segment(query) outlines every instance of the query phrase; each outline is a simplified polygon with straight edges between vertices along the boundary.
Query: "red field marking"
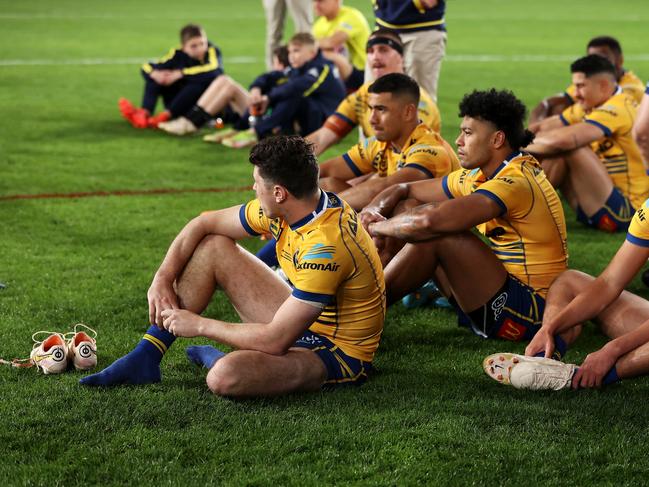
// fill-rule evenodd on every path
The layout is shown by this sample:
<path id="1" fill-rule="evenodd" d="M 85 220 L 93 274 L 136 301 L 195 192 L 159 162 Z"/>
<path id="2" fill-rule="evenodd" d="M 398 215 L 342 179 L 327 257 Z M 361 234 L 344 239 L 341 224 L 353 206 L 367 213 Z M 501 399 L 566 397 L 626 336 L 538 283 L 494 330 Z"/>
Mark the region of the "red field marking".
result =
<path id="1" fill-rule="evenodd" d="M 228 188 L 205 188 L 181 189 L 163 188 L 147 190 L 127 190 L 105 191 L 86 192 L 64 193 L 19 194 L 15 195 L 0 196 L 0 201 L 6 201 L 30 199 L 50 199 L 99 197 L 116 196 L 132 196 L 151 195 L 170 194 L 193 193 L 213 193 L 242 192 L 252 190 L 251 186 Z"/>

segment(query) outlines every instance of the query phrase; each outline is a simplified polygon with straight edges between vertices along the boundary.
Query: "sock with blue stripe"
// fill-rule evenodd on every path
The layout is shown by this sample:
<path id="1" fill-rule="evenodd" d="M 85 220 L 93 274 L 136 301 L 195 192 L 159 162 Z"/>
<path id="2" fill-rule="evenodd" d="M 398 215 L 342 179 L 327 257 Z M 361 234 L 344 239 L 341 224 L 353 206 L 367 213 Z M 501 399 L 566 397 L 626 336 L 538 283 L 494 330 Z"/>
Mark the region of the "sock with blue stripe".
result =
<path id="1" fill-rule="evenodd" d="M 279 264 L 276 252 L 276 240 L 272 239 L 257 252 L 256 256 L 263 262 L 270 267 L 278 266 Z"/>
<path id="2" fill-rule="evenodd" d="M 133 351 L 116 361 L 108 367 L 100 372 L 83 378 L 79 381 L 81 385 L 107 387 L 125 384 L 143 384 L 156 383 L 161 381 L 160 363 L 165 353 L 174 341 L 176 337 L 168 332 L 152 325 L 147 331 L 142 339 L 137 345 Z"/>
<path id="3" fill-rule="evenodd" d="M 211 346 L 206 345 L 204 346 L 190 346 L 186 348 L 186 353 L 189 360 L 195 364 L 206 368 L 211 369 L 216 362 L 221 358 L 227 354 Z"/>
<path id="4" fill-rule="evenodd" d="M 615 364 L 610 371 L 604 376 L 602 383 L 602 385 L 609 385 L 620 381 L 621 379 L 618 374 L 617 371 Z"/>
<path id="5" fill-rule="evenodd" d="M 554 338 L 555 345 L 555 349 L 550 358 L 554 359 L 560 362 L 565 355 L 568 349 L 568 345 L 559 335 L 555 335 Z M 546 352 L 542 351 L 533 356 L 538 357 L 544 357 Z"/>

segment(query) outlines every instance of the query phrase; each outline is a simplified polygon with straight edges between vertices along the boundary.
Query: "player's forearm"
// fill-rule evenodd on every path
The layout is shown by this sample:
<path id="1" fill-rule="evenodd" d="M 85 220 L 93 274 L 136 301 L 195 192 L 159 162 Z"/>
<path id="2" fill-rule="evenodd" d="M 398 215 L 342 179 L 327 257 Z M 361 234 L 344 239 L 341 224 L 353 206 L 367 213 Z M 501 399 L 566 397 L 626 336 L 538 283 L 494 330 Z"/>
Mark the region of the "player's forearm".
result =
<path id="1" fill-rule="evenodd" d="M 354 210 L 359 211 L 370 204 L 375 196 L 383 191 L 387 187 L 386 178 L 379 178 L 375 177 L 339 193 L 339 196 L 349 204 Z"/>
<path id="2" fill-rule="evenodd" d="M 414 242 L 428 240 L 437 237 L 441 233 L 438 227 L 439 218 L 437 218 L 437 205 L 431 203 L 414 208 L 414 209 L 387 220 L 370 224 L 369 227 L 370 234 L 376 236 L 393 237 L 410 242 Z"/>
<path id="3" fill-rule="evenodd" d="M 251 350 L 258 351 L 274 355 L 282 355 L 286 353 L 294 341 L 281 336 L 274 330 L 271 324 L 255 323 L 236 324 L 202 317 L 200 318 L 199 335 L 206 338 L 232 347 L 241 350 Z"/>
<path id="4" fill-rule="evenodd" d="M 409 185 L 405 183 L 393 185 L 385 189 L 375 196 L 366 207 L 375 211 L 384 216 L 390 215 L 396 207 L 400 201 L 407 199 L 409 195 Z"/>
<path id="5" fill-rule="evenodd" d="M 310 134 L 305 139 L 313 144 L 314 144 L 314 151 L 317 157 L 321 154 L 327 149 L 340 140 L 336 133 L 326 127 L 321 127 L 321 128 Z"/>
<path id="6" fill-rule="evenodd" d="M 629 352 L 649 342 L 649 321 L 645 321 L 643 324 L 634 330 L 615 339 L 607 343 L 602 349 L 609 353 L 617 359 Z"/>

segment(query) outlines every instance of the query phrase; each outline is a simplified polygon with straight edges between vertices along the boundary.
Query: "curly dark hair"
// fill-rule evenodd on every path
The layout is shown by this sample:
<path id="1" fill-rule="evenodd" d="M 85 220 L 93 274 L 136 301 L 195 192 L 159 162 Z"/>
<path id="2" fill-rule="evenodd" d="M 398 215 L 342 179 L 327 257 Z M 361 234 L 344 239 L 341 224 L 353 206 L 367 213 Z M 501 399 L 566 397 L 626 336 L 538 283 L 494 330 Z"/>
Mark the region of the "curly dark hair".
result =
<path id="1" fill-rule="evenodd" d="M 416 81 L 408 75 L 400 73 L 391 73 L 380 77 L 369 86 L 368 93 L 378 94 L 379 93 L 391 93 L 394 97 L 405 98 L 410 102 L 418 105 L 420 97 L 420 88 Z"/>
<path id="2" fill-rule="evenodd" d="M 580 58 L 573 62 L 570 67 L 572 73 L 584 73 L 587 78 L 597 74 L 608 73 L 616 80 L 616 68 L 609 60 L 601 56 L 595 54 L 591 54 Z"/>
<path id="3" fill-rule="evenodd" d="M 285 187 L 294 197 L 301 199 L 313 195 L 318 188 L 319 169 L 317 159 L 314 153 L 312 144 L 299 136 L 276 136 L 263 139 L 251 149 L 249 160 L 252 164 L 258 167 L 259 175 L 265 180 Z"/>
<path id="4" fill-rule="evenodd" d="M 497 129 L 503 131 L 512 150 L 517 150 L 530 144 L 534 138 L 534 134 L 524 127 L 524 121 L 526 117 L 526 107 L 511 91 L 505 90 L 499 91 L 493 88 L 486 91 L 475 91 L 464 96 L 459 106 L 459 117 L 466 116 L 490 122 L 495 125 Z"/>

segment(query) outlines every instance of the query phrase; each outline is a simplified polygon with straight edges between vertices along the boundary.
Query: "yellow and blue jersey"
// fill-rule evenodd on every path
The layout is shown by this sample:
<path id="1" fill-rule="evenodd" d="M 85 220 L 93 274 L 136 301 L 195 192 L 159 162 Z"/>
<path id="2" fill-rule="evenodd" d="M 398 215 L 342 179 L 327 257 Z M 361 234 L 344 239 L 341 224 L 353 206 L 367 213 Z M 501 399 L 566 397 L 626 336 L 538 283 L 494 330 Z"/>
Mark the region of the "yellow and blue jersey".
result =
<path id="1" fill-rule="evenodd" d="M 445 9 L 445 0 L 439 0 L 436 6 L 430 9 L 426 8 L 420 0 L 372 0 L 373 7 L 377 26 L 397 31 L 403 33 L 434 29 L 439 30 L 446 30 L 444 17 Z"/>
<path id="2" fill-rule="evenodd" d="M 375 173 L 382 177 L 390 176 L 402 168 L 412 168 L 420 170 L 429 178 L 441 177 L 460 167 L 458 158 L 452 148 L 438 133 L 433 131 L 424 124 L 419 124 L 410 135 L 407 144 L 398 152 L 390 142 L 382 142 L 373 137 L 352 147 L 343 157 L 345 161 L 357 177 L 364 174 Z"/>
<path id="3" fill-rule="evenodd" d="M 371 111 L 368 105 L 369 97 L 368 89 L 372 82 L 363 84 L 357 91 L 348 95 L 338 106 L 335 112 L 325 125 L 343 138 L 354 126 L 359 125 L 365 138 L 373 136 L 374 132 L 369 121 L 370 117 Z M 420 99 L 418 107 L 418 113 L 420 121 L 436 132 L 441 132 L 441 117 L 437 106 L 430 96 L 424 89 L 420 87 Z"/>
<path id="4" fill-rule="evenodd" d="M 632 71 L 625 71 L 621 78 L 618 80 L 618 84 L 622 90 L 624 92 L 631 96 L 637 103 L 640 103 L 644 92 L 644 84 L 640 78 L 635 75 Z M 575 102 L 575 97 L 576 89 L 572 83 L 566 90 L 564 94 L 571 104 Z"/>
<path id="5" fill-rule="evenodd" d="M 646 200 L 638 209 L 633 217 L 627 233 L 626 240 L 636 245 L 643 247 L 649 247 L 649 200 Z"/>
<path id="6" fill-rule="evenodd" d="M 301 220 L 290 225 L 281 219 L 271 219 L 265 216 L 258 200 L 254 200 L 241 207 L 240 220 L 244 228 L 252 235 L 271 233 L 277 241 L 276 249 L 279 262 L 293 289 L 292 294 L 295 298 L 324 307 L 322 313 L 308 330 L 326 337 L 351 357 L 371 362 L 379 343 L 386 310 L 385 286 L 382 266 L 374 243 L 360 223 L 354 210 L 334 194 L 322 191 L 319 203 L 315 211 Z"/>
<path id="7" fill-rule="evenodd" d="M 156 62 L 150 62 L 143 64 L 141 69 L 144 74 L 148 75 L 154 70 L 181 70 L 185 78 L 200 80 L 202 81 L 211 78 L 215 78 L 223 73 L 222 57 L 219 48 L 208 42 L 208 48 L 203 60 L 197 60 L 191 57 L 184 52 L 181 47 L 173 48 L 163 57 Z"/>
<path id="8" fill-rule="evenodd" d="M 443 178 L 442 185 L 448 198 L 457 198 L 475 193 L 482 194 L 497 202 L 503 211 L 499 216 L 477 226 L 477 230 L 486 237 L 492 250 L 501 261 L 509 273 L 544 297 L 554 279 L 567 268 L 567 235 L 565 218 L 561 201 L 536 159 L 527 153 L 516 152 L 503 162 L 489 179 L 478 169 L 460 169 Z"/>
<path id="9" fill-rule="evenodd" d="M 613 183 L 630 201 L 634 208 L 638 208 L 649 195 L 649 179 L 644 168 L 640 152 L 632 136 L 632 128 L 637 115 L 637 104 L 633 98 L 624 92 L 618 87 L 614 95 L 601 105 L 586 114 L 580 104 L 575 104 L 567 108 L 560 116 L 563 123 L 569 125 L 583 122 L 592 124 L 603 130 L 602 138 L 592 142 L 590 146 L 604 164 Z"/>
<path id="10" fill-rule="evenodd" d="M 337 32 L 342 31 L 348 35 L 348 39 L 345 43 L 345 49 L 343 53 L 358 70 L 362 71 L 365 69 L 366 57 L 366 46 L 370 31 L 367 21 L 361 12 L 353 7 L 341 6 L 337 15 L 334 19 L 330 20 L 323 16 L 319 17 L 314 23 L 312 32 L 316 40 L 322 39 L 331 36 Z"/>

